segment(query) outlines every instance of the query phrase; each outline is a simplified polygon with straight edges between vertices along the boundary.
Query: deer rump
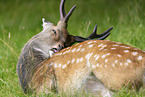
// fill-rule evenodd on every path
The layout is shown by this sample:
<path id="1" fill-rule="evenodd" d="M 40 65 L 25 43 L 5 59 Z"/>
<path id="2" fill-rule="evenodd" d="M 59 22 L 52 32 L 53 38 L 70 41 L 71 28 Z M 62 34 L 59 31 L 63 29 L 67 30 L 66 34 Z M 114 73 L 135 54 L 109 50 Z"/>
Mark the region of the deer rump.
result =
<path id="1" fill-rule="evenodd" d="M 100 40 L 89 40 L 91 41 L 86 41 L 70 47 L 64 49 L 59 52 L 54 54 L 51 58 L 44 61 L 40 64 L 39 63 L 38 68 L 35 68 L 35 72 L 33 76 L 32 77 L 32 84 L 31 82 L 32 87 L 35 87 L 35 90 L 39 91 L 43 91 L 47 92 L 54 89 L 55 91 L 59 92 L 72 93 L 84 91 L 87 93 L 91 93 L 95 95 L 100 95 L 98 94 L 104 95 L 111 96 L 112 94 L 111 90 L 118 90 L 122 89 L 123 86 L 128 84 L 129 82 L 131 86 L 135 86 L 136 89 L 139 89 L 143 83 L 142 84 L 142 79 L 144 80 L 143 74 L 145 61 L 144 62 L 143 58 L 145 55 L 145 53 L 141 50 L 119 43 L 110 41 Z M 137 56 L 136 54 L 135 52 L 137 52 Z"/>

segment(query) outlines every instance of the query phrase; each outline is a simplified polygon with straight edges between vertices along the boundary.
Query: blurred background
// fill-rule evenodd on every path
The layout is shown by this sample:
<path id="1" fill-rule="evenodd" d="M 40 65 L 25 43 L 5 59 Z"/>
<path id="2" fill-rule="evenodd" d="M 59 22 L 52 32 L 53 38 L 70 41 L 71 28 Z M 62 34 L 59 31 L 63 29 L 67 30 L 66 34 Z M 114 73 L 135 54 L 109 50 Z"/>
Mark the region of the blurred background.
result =
<path id="1" fill-rule="evenodd" d="M 19 84 L 16 72 L 16 66 L 19 55 L 25 43 L 33 36 L 42 31 L 42 17 L 56 25 L 60 18 L 59 12 L 59 8 L 60 0 L 0 0 L 0 95 L 4 97 L 9 96 L 20 96 L 18 95 L 24 96 Z M 65 7 L 67 13 L 73 5 L 77 5 L 76 9 L 70 18 L 68 22 L 68 30 L 70 34 L 75 35 L 79 35 L 85 37 L 92 33 L 93 29 L 96 23 L 98 26 L 98 33 L 102 33 L 110 27 L 112 26 L 115 28 L 111 31 L 111 35 L 106 39 L 109 40 L 116 41 L 136 47 L 145 50 L 145 12 L 145 0 L 66 0 Z M 135 92 L 131 93 L 127 92 L 128 93 L 132 95 L 140 95 Z"/>

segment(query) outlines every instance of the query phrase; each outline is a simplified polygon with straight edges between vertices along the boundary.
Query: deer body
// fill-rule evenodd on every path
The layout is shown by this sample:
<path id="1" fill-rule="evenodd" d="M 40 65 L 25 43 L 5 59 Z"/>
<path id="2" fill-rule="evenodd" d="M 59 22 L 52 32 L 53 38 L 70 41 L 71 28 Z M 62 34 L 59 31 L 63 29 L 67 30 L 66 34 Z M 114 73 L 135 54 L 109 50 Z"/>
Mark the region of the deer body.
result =
<path id="1" fill-rule="evenodd" d="M 51 23 L 44 19 L 42 19 L 43 23 L 43 31 L 42 31 L 38 34 L 34 36 L 26 43 L 21 52 L 17 65 L 17 72 L 21 86 L 22 86 L 24 93 L 30 93 L 36 90 L 34 89 L 36 88 L 32 88 L 31 84 L 31 80 L 35 71 L 35 70 L 39 65 L 42 62 L 46 59 L 49 59 L 54 53 L 58 52 L 65 47 L 67 47 L 75 43 L 76 42 L 80 42 L 91 39 L 95 38 L 104 39 L 111 33 L 109 32 L 112 28 L 112 27 L 105 32 L 101 34 L 100 35 L 96 34 L 96 30 L 97 26 L 95 26 L 95 28 L 93 32 L 89 37 L 85 38 L 79 36 L 75 36 L 69 35 L 68 31 L 67 30 L 67 21 L 68 21 L 76 6 L 73 6 L 69 12 L 70 13 L 66 14 L 64 7 L 65 0 L 61 0 L 60 7 L 60 21 L 55 25 L 52 23 Z M 52 80 L 48 79 L 50 78 L 47 79 L 53 82 L 50 82 L 53 84 L 50 86 L 55 86 L 53 78 Z M 39 87 L 38 85 L 37 87 Z"/>
<path id="2" fill-rule="evenodd" d="M 91 87 L 86 87 L 88 84 L 87 80 L 90 76 L 92 72 L 96 78 L 102 83 L 108 93 L 109 90 L 109 95 L 111 95 L 110 89 L 111 90 L 120 90 L 123 86 L 128 84 L 129 83 L 137 89 L 143 84 L 144 80 L 143 73 L 144 75 L 144 70 L 145 62 L 144 58 L 145 56 L 145 52 L 139 49 L 122 44 L 117 42 L 101 40 L 89 40 L 91 41 L 86 41 L 70 47 L 64 49 L 59 52 L 54 54 L 54 56 L 49 59 L 44 61 L 40 64 L 39 65 L 39 69 L 35 69 L 36 72 L 34 74 L 32 83 L 38 86 L 44 86 L 44 82 L 46 86 L 47 86 L 50 80 L 46 80 L 44 76 L 44 81 L 40 80 L 40 74 L 43 75 L 41 71 L 45 72 L 47 79 L 49 75 L 51 79 L 55 79 L 55 85 L 57 85 L 57 88 L 59 92 L 64 92 L 69 91 L 74 92 L 76 89 L 77 91 L 84 88 L 82 87 L 89 88 Z M 35 83 L 39 81 L 42 83 L 41 84 L 37 84 Z M 53 72 L 51 75 L 50 72 L 50 67 Z M 95 91 L 96 88 L 91 92 Z"/>

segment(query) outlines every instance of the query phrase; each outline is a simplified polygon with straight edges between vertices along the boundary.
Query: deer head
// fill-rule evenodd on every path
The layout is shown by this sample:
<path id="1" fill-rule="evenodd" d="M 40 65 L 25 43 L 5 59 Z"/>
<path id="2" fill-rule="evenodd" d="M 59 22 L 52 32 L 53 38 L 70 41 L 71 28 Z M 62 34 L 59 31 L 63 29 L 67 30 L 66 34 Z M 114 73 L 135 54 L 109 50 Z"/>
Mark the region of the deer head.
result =
<path id="1" fill-rule="evenodd" d="M 54 56 L 49 59 L 47 59 L 43 61 L 37 66 L 39 67 L 34 68 L 35 73 L 34 74 L 31 81 L 31 84 L 34 89 L 38 91 L 43 91 L 47 92 L 54 89 L 53 86 L 59 92 L 63 92 L 67 93 L 68 92 L 70 93 L 83 90 L 88 93 L 92 93 L 97 96 L 98 91 L 101 91 L 101 95 L 104 96 L 112 96 L 112 90 L 118 91 L 123 88 L 123 87 L 128 85 L 135 88 L 135 89 L 139 89 L 142 85 L 145 85 L 145 52 L 139 49 L 120 43 L 112 41 L 104 40 L 87 40 L 89 41 L 82 42 L 70 47 L 64 49 L 59 52 L 54 54 Z M 42 80 L 39 79 L 42 78 Z"/>

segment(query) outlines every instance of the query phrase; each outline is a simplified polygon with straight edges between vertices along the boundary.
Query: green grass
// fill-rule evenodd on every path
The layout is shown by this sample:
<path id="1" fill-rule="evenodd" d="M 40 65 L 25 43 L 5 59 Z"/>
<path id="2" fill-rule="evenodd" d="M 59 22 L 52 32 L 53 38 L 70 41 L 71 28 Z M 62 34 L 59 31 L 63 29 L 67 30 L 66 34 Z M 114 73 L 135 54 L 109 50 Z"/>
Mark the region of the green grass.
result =
<path id="1" fill-rule="evenodd" d="M 4 0 L 0 0 L 0 97 L 16 97 L 21 96 L 19 97 L 27 96 L 22 91 L 19 84 L 18 79 L 16 72 L 16 66 L 20 52 L 25 43 L 34 35 L 38 33 L 42 30 L 42 24 L 41 19 L 44 17 L 51 22 L 56 24 L 59 19 L 59 6 L 60 0 Z M 106 39 L 119 42 L 126 44 L 145 50 L 145 17 L 145 1 L 143 0 L 89 0 L 83 1 L 85 0 L 66 0 L 66 8 L 67 12 L 74 4 L 78 5 L 74 12 L 69 21 L 68 30 L 71 34 L 75 35 L 88 36 L 92 31 L 95 25 L 98 24 L 98 34 L 104 31 L 110 27 L 113 26 L 112 34 Z M 143 96 L 143 94 L 137 92 L 131 91 L 126 88 L 115 94 L 116 96 L 120 97 L 127 96 L 125 97 L 136 96 Z M 9 36 L 10 33 L 10 38 Z"/>

